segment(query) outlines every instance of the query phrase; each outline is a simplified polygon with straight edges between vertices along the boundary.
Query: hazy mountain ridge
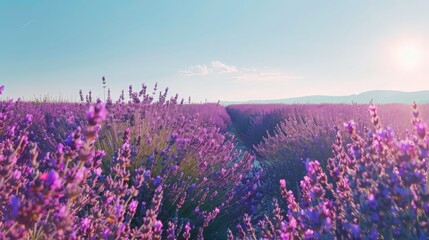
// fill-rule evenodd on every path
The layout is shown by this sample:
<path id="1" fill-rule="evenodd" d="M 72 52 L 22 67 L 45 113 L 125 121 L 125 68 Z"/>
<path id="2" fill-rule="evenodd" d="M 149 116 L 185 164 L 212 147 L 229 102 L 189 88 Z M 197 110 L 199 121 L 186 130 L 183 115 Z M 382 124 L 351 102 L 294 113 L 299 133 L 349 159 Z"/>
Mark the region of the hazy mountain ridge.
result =
<path id="1" fill-rule="evenodd" d="M 400 103 L 405 104 L 410 104 L 415 101 L 417 103 L 429 103 L 429 90 L 412 92 L 407 92 L 387 90 L 374 90 L 346 96 L 332 96 L 316 95 L 281 99 L 267 100 L 234 101 L 221 101 L 221 104 L 225 105 L 238 104 L 267 104 L 272 103 L 295 104 L 311 104 L 334 103 L 352 103 L 367 104 L 372 100 L 373 103 L 380 104 Z"/>

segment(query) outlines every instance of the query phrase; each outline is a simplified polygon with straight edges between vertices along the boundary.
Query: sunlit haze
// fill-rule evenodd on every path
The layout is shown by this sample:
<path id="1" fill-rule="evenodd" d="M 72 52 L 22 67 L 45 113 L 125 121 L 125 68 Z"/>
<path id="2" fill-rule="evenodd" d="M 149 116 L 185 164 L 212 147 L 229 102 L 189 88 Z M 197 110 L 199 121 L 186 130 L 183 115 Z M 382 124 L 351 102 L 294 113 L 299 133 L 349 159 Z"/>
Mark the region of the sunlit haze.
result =
<path id="1" fill-rule="evenodd" d="M 416 91 L 429 89 L 429 1 L 423 1 L 311 1 L 286 1 L 280 0 L 266 1 L 248 0 L 188 1 L 131 1 L 123 2 L 98 0 L 94 1 L 0 1 L 0 83 L 6 85 L 5 98 L 39 98 L 48 95 L 55 99 L 59 96 L 71 100 L 79 100 L 79 88 L 86 93 L 91 89 L 96 97 L 104 95 L 100 77 L 105 76 L 114 98 L 131 83 L 137 89 L 144 83 L 151 87 L 157 82 L 160 88 L 170 87 L 170 93 L 177 93 L 186 99 L 189 95 L 195 101 L 276 99 L 312 95 L 347 95 L 372 90 L 387 90 Z"/>
<path id="2" fill-rule="evenodd" d="M 398 65 L 398 67 L 404 70 L 411 71 L 417 71 L 419 66 L 420 67 L 423 63 L 423 59 L 424 53 L 422 47 L 412 42 L 408 42 L 410 43 L 404 43 L 399 46 L 396 50 L 396 57 L 395 55 Z"/>

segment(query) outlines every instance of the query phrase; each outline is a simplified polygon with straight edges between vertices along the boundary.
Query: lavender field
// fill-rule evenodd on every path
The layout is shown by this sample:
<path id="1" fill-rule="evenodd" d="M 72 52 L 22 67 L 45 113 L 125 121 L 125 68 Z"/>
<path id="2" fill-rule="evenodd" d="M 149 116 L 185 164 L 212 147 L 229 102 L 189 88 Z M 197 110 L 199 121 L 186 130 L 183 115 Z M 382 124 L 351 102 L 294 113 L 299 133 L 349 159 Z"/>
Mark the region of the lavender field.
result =
<path id="1" fill-rule="evenodd" d="M 123 94 L 115 101 L 108 94 L 106 103 L 81 94 L 81 103 L 1 101 L 0 130 L 0 239 L 9 239 L 381 239 L 426 239 L 429 233 L 429 183 L 428 166 L 429 134 L 424 118 L 429 115 L 429 105 L 368 105 L 348 104 L 298 105 L 247 105 L 191 104 L 176 96 L 170 97 L 167 90 L 148 94 L 147 86 L 135 91 L 130 85 L 128 97 Z"/>
<path id="2" fill-rule="evenodd" d="M 429 234 L 429 1 L 362 0 L 358 1 L 228 0 L 205 1 L 93 0 L 54 1 L 50 0 L 0 0 L 0 240 L 261 240 L 428 240 Z"/>

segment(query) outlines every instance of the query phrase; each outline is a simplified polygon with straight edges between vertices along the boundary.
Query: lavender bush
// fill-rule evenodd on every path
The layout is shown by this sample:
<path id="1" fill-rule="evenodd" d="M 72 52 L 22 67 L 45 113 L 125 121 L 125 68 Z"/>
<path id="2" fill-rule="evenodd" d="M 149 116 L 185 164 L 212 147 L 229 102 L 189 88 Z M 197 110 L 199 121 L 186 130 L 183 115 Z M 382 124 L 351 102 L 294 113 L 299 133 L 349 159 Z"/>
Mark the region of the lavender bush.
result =
<path id="1" fill-rule="evenodd" d="M 77 119 L 61 124 L 68 129 L 75 127 L 71 134 L 51 152 L 47 151 L 56 141 L 40 147 L 37 143 L 39 133 L 46 138 L 50 137 L 48 128 L 35 132 L 31 130 L 35 116 L 28 114 L 18 122 L 19 116 L 14 110 L 19 103 L 9 101 L 1 105 L 1 159 L 0 163 L 1 217 L 0 231 L 2 239 L 30 238 L 35 239 L 115 239 L 119 238 L 132 239 L 188 238 L 210 236 L 210 232 L 203 232 L 216 217 L 240 215 L 234 206 L 249 199 L 256 183 L 258 174 L 251 171 L 254 157 L 248 153 L 235 151 L 232 138 L 221 133 L 218 127 L 198 124 L 198 120 L 180 115 L 180 105 L 176 104 L 177 97 L 165 101 L 165 94 L 160 95 L 159 101 L 154 104 L 147 94 L 141 94 L 142 101 L 132 92 L 132 101 L 126 103 L 119 101 L 114 105 L 109 98 L 106 106 L 99 101 L 94 105 L 88 104 L 74 106 L 78 108 L 87 105 L 86 125 Z M 225 224 L 218 224 L 220 229 Z M 105 127 L 101 127 L 106 119 Z"/>
<path id="2" fill-rule="evenodd" d="M 318 161 L 306 161 L 306 174 L 300 184 L 300 191 L 297 199 L 286 186 L 286 180 L 280 179 L 280 190 L 282 198 L 287 208 L 283 211 L 278 201 L 274 198 L 272 214 L 259 221 L 258 227 L 254 227 L 248 215 L 244 216 L 243 224 L 236 226 L 241 239 L 247 238 L 256 239 L 257 235 L 264 238 L 291 239 L 377 239 L 381 238 L 392 239 L 426 239 L 429 232 L 428 218 L 429 208 L 429 194 L 428 187 L 429 179 L 427 162 L 429 137 L 427 126 L 419 117 L 419 112 L 415 103 L 412 108 L 413 117 L 412 122 L 415 131 L 408 133 L 403 140 L 396 137 L 392 129 L 382 127 L 377 110 L 372 104 L 369 109 L 374 130 L 364 129 L 362 136 L 357 134 L 355 121 L 350 120 L 343 125 L 351 140 L 350 144 L 344 144 L 341 130 L 337 130 L 336 138 L 332 148 L 335 157 L 328 159 L 329 176 L 335 181 L 331 183 Z M 230 230 L 228 234 L 230 239 L 234 238 Z"/>

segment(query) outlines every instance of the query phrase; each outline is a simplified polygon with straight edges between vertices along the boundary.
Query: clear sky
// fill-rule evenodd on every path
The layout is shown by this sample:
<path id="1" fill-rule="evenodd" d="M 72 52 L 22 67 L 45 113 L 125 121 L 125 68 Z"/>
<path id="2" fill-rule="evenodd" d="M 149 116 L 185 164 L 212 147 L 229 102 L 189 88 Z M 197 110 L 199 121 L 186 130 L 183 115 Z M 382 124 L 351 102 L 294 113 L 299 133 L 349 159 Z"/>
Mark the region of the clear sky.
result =
<path id="1" fill-rule="evenodd" d="M 346 1 L 226 0 L 206 1 L 200 0 L 158 1 L 109 1 L 105 0 L 77 1 L 30 1 L 0 0 L 0 83 L 7 85 L 3 97 L 23 97 L 29 99 L 46 95 L 78 100 L 78 89 L 93 90 L 97 96 L 102 94 L 101 76 L 105 76 L 115 98 L 122 89 L 126 90 L 131 83 L 138 89 L 143 82 L 152 87 L 156 81 L 161 88 L 169 87 L 171 92 L 184 97 L 190 96 L 196 101 L 274 99 L 318 94 L 327 95 L 346 95 L 374 89 L 412 91 L 429 89 L 429 1 L 373 0 Z"/>

